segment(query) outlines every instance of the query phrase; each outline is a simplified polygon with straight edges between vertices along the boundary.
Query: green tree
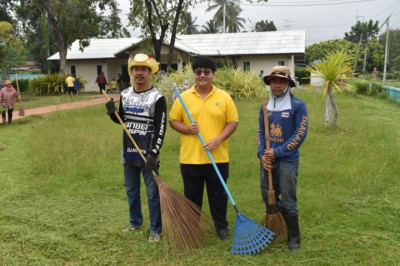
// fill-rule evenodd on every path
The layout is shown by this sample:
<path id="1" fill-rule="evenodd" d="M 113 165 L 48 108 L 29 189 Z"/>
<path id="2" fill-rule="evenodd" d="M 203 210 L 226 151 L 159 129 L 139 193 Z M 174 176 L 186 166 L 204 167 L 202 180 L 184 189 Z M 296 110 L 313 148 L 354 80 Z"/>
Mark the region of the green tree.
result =
<path id="1" fill-rule="evenodd" d="M 212 34 L 219 33 L 219 30 L 217 25 L 214 19 L 211 19 L 205 23 L 207 24 L 202 26 L 202 31 L 200 32 L 205 33 Z"/>
<path id="2" fill-rule="evenodd" d="M 11 23 L 4 21 L 0 21 L 0 58 L 3 60 L 0 60 L 0 70 L 4 79 L 8 73 L 10 73 L 11 69 L 20 63 L 19 61 L 22 48 L 22 44 L 15 34 L 13 30 L 13 26 Z"/>
<path id="3" fill-rule="evenodd" d="M 378 38 L 374 37 L 369 42 L 368 56 L 368 60 L 366 62 L 366 71 L 368 72 L 372 72 L 375 66 L 379 70 L 383 71 L 384 57 L 384 46 L 379 42 Z"/>
<path id="4" fill-rule="evenodd" d="M 11 15 L 12 13 L 12 6 L 13 8 L 12 2 L 16 0 L 0 0 L 0 21 L 3 21 L 8 22 L 12 24 L 15 24 L 15 20 L 13 19 Z"/>
<path id="5" fill-rule="evenodd" d="M 325 122 L 325 126 L 336 128 L 337 127 L 338 113 L 338 108 L 335 100 L 333 94 L 333 89 L 335 88 L 339 91 L 341 91 L 343 86 L 350 86 L 343 81 L 349 77 L 345 75 L 352 72 L 351 67 L 351 58 L 348 54 L 341 51 L 336 51 L 330 53 L 324 58 L 320 61 L 313 64 L 312 67 L 308 66 L 306 67 L 309 72 L 319 78 L 323 79 L 325 82 L 325 89 L 324 94 L 326 97 L 326 105 Z"/>
<path id="6" fill-rule="evenodd" d="M 262 21 L 258 21 L 255 25 L 255 27 L 254 31 L 257 32 L 275 31 L 278 29 L 275 26 L 273 21 L 264 20 L 260 20 Z"/>
<path id="7" fill-rule="evenodd" d="M 358 62 L 358 59 L 362 42 L 364 40 L 364 57 L 362 70 L 365 72 L 367 63 L 367 57 L 369 50 L 369 42 L 372 38 L 376 37 L 380 30 L 379 23 L 378 21 L 369 20 L 368 22 L 363 22 L 359 21 L 352 27 L 350 32 L 346 33 L 344 39 L 350 41 L 354 43 L 360 43 L 356 54 L 355 61 Z M 357 64 L 355 63 L 354 66 L 357 67 Z"/>
<path id="8" fill-rule="evenodd" d="M 314 61 L 318 60 L 322 60 L 324 58 L 329 54 L 333 53 L 337 51 L 347 51 L 349 55 L 354 55 L 356 54 L 357 46 L 356 44 L 346 40 L 335 39 L 337 40 L 330 40 L 318 43 L 313 44 L 305 48 L 305 62 L 307 65 L 311 65 Z"/>
<path id="9" fill-rule="evenodd" d="M 187 11 L 188 7 L 193 4 L 199 2 L 196 0 L 186 0 L 188 1 L 180 0 L 130 0 L 131 6 L 131 11 L 129 15 L 130 24 L 135 28 L 140 29 L 144 38 L 151 38 L 154 51 L 154 56 L 157 61 L 160 61 L 161 57 L 161 49 L 168 30 L 171 33 L 169 49 L 168 64 L 169 67 L 172 62 L 174 45 L 177 32 L 182 13 Z"/>
<path id="10" fill-rule="evenodd" d="M 197 17 L 193 19 L 192 14 L 188 12 L 183 12 L 181 16 L 182 16 L 181 22 L 180 25 L 181 30 L 180 31 L 181 34 L 188 34 L 186 35 L 196 34 L 200 31 L 198 31 L 198 26 L 196 23 Z"/>
<path id="11" fill-rule="evenodd" d="M 59 73 L 63 75 L 66 74 L 66 60 L 68 49 L 74 40 L 80 40 L 80 46 L 82 50 L 90 44 L 89 38 L 93 37 L 106 36 L 117 37 L 122 27 L 118 13 L 120 12 L 116 0 L 54 0 L 50 1 L 34 0 L 24 0 L 16 7 L 17 15 L 24 22 L 25 26 L 24 31 L 28 32 L 33 30 L 40 31 L 39 28 L 44 26 L 36 22 L 45 17 L 51 36 L 48 41 L 54 38 L 55 43 L 60 56 L 60 66 Z M 41 33 L 45 35 L 45 29 Z"/>

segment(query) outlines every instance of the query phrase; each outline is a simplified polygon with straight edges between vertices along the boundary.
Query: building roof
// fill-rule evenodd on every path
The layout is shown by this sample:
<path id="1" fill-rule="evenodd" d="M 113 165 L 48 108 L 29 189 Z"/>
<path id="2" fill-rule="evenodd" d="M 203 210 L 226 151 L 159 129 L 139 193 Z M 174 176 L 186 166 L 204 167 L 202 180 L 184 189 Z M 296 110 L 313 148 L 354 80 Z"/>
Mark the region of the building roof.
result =
<path id="1" fill-rule="evenodd" d="M 90 39 L 90 46 L 86 47 L 81 52 L 79 49 L 79 40 L 74 41 L 71 46 L 68 50 L 67 55 L 67 60 L 97 59 L 101 59 L 116 58 L 115 54 L 119 52 L 129 48 L 134 45 L 142 41 L 142 38 L 119 38 L 117 39 Z M 48 58 L 48 60 L 59 60 L 59 53 L 57 53 Z"/>
<path id="2" fill-rule="evenodd" d="M 291 31 L 250 32 L 242 33 L 208 34 L 180 35 L 176 36 L 175 48 L 194 55 L 213 56 L 253 55 L 278 54 L 304 54 L 305 50 L 305 31 L 299 30 L 293 30 Z M 84 48 L 83 52 L 79 50 L 79 40 L 76 40 L 68 51 L 66 60 L 95 59 L 117 58 L 117 55 L 139 44 L 144 39 L 136 38 L 121 38 L 119 39 L 90 39 L 90 46 Z M 59 52 L 48 58 L 48 60 L 59 60 Z"/>
<path id="3" fill-rule="evenodd" d="M 200 55 L 208 56 L 229 55 L 250 55 L 273 54 L 296 54 L 305 52 L 305 31 L 295 30 L 291 31 L 281 31 L 259 32 L 236 33 L 216 34 L 205 34 L 183 35 L 177 36 L 178 41 L 187 45 Z"/>

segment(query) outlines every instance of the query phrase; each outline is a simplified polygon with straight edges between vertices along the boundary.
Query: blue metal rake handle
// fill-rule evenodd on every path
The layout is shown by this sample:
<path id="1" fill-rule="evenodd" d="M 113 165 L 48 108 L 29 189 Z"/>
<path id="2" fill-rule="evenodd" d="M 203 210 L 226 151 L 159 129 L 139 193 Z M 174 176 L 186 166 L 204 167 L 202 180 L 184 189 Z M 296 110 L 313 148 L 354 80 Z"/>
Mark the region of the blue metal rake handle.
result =
<path id="1" fill-rule="evenodd" d="M 209 158 L 219 178 L 221 183 L 227 194 L 231 202 L 237 213 L 239 213 L 234 200 L 232 197 L 230 192 L 218 168 L 210 152 L 206 150 L 207 155 Z M 191 123 L 194 124 L 195 121 L 193 119 L 186 105 L 177 88 L 175 86 L 174 90 L 182 105 Z M 197 135 L 201 142 L 203 146 L 206 144 L 200 132 L 197 132 Z"/>

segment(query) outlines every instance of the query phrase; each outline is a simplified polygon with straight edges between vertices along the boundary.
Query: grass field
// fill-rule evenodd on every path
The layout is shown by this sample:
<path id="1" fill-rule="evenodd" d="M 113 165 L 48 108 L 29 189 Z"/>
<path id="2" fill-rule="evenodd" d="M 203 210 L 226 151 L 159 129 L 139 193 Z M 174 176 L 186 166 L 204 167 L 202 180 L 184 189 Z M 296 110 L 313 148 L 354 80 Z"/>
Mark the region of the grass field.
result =
<path id="1" fill-rule="evenodd" d="M 182 254 L 177 257 L 165 254 L 162 243 L 148 243 L 149 218 L 144 186 L 142 185 L 142 203 L 145 221 L 141 231 L 125 234 L 120 231 L 128 225 L 128 212 L 120 162 L 122 129 L 108 119 L 103 105 L 52 113 L 44 116 L 31 116 L 15 121 L 10 125 L 0 127 L 0 265 L 228 265 L 400 265 L 400 233 L 400 166 L 400 105 L 390 101 L 344 93 L 335 95 L 339 110 L 338 130 L 324 128 L 325 101 L 321 92 L 310 90 L 299 90 L 294 93 L 306 101 L 309 113 L 309 135 L 302 147 L 298 183 L 299 214 L 302 239 L 301 249 L 294 253 L 287 252 L 284 244 L 270 245 L 266 251 L 254 256 L 231 255 L 230 250 L 236 215 L 230 204 L 228 208 L 230 237 L 228 241 L 219 241 L 216 236 L 205 246 L 189 257 Z M 256 157 L 256 134 L 258 114 L 261 99 L 250 99 L 236 102 L 239 111 L 240 121 L 238 129 L 230 139 L 230 175 L 228 186 L 240 212 L 259 222 L 265 212 L 259 187 L 259 163 Z M 176 190 L 183 192 L 178 160 L 179 146 L 179 135 L 169 127 L 161 155 L 162 164 L 160 174 L 164 181 Z M 208 204 L 204 204 L 207 213 Z"/>

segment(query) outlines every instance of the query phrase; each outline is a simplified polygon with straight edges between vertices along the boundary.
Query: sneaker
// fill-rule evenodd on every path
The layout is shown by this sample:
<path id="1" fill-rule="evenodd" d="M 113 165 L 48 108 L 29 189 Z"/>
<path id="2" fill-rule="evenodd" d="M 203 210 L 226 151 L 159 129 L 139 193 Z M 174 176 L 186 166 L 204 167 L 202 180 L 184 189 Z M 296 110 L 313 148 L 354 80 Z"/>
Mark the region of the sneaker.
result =
<path id="1" fill-rule="evenodd" d="M 220 240 L 224 240 L 228 238 L 228 231 L 225 229 L 222 229 L 218 230 L 218 236 Z"/>
<path id="2" fill-rule="evenodd" d="M 150 232 L 150 234 L 148 240 L 150 242 L 158 242 L 160 240 L 160 236 L 161 234 L 154 232 Z"/>
<path id="3" fill-rule="evenodd" d="M 122 230 L 122 232 L 131 232 L 132 231 L 137 230 L 141 227 L 139 226 L 134 226 L 130 225 L 130 226 Z"/>

